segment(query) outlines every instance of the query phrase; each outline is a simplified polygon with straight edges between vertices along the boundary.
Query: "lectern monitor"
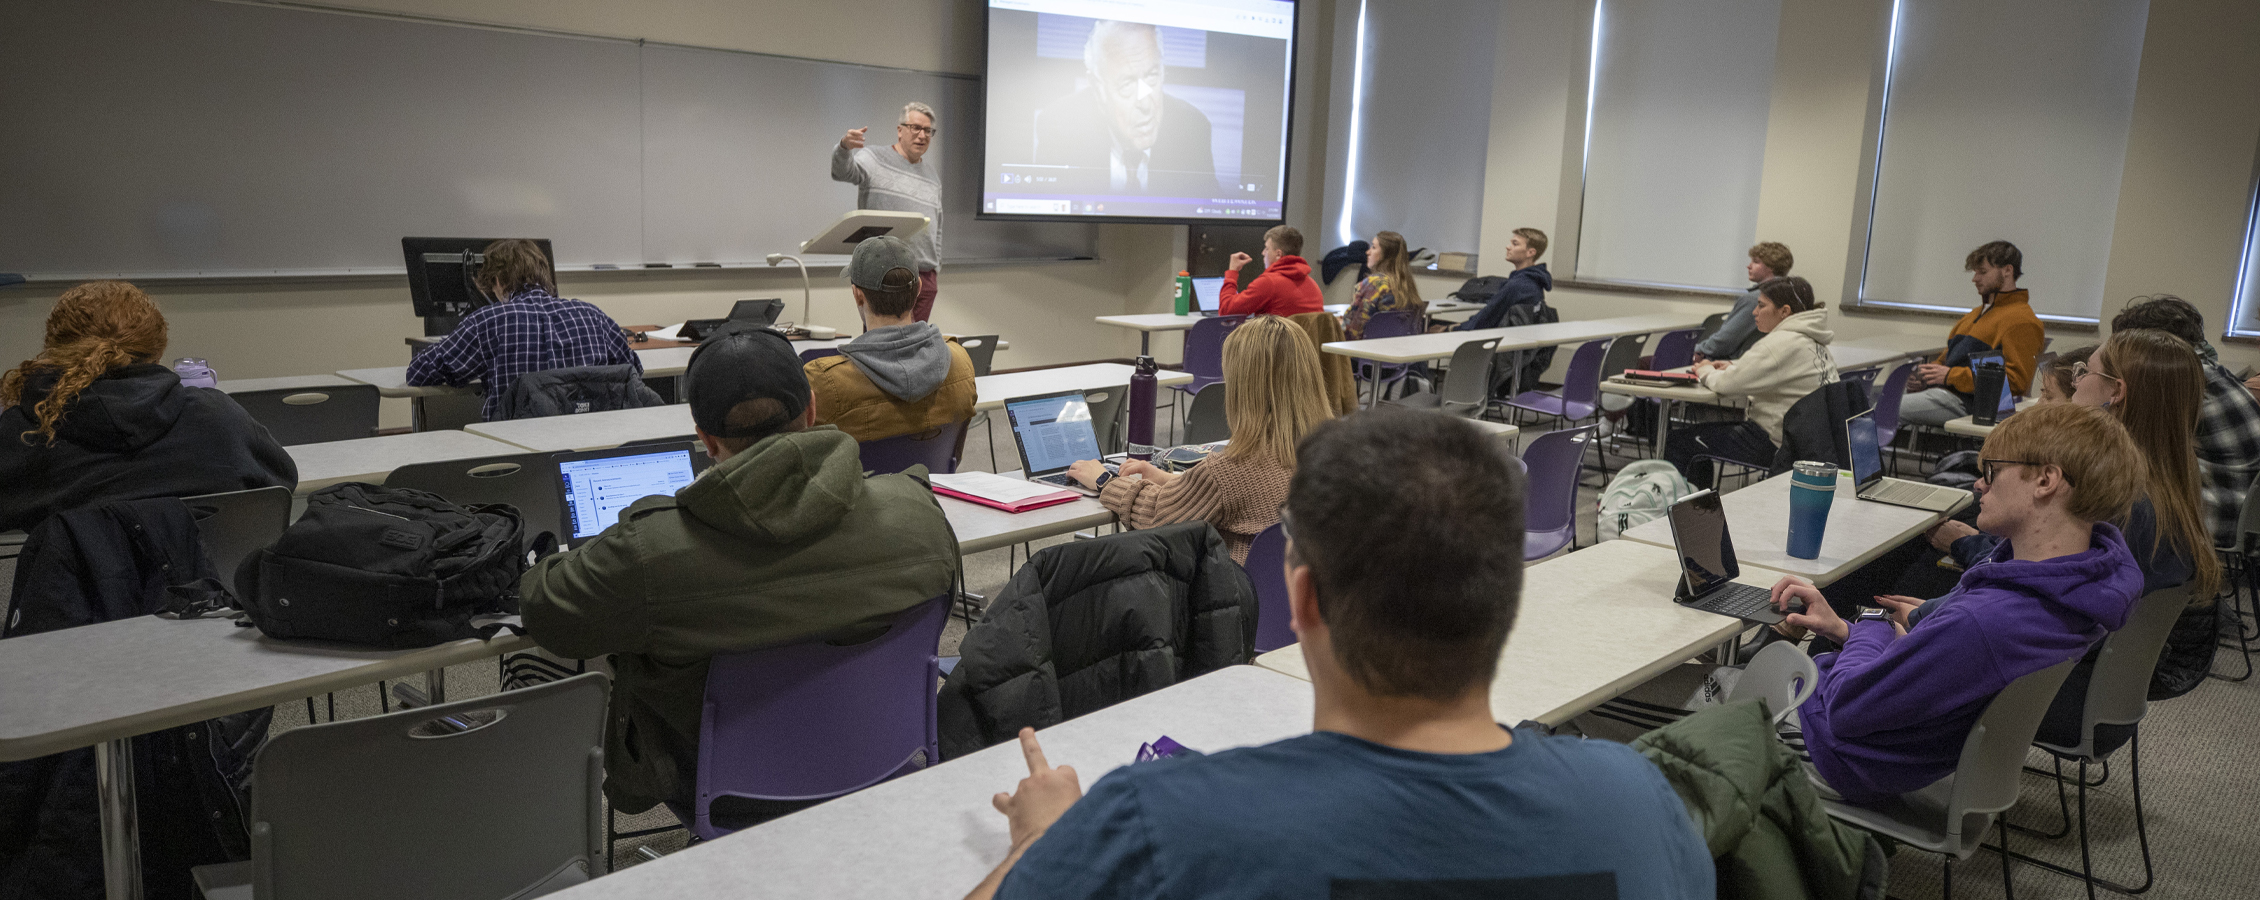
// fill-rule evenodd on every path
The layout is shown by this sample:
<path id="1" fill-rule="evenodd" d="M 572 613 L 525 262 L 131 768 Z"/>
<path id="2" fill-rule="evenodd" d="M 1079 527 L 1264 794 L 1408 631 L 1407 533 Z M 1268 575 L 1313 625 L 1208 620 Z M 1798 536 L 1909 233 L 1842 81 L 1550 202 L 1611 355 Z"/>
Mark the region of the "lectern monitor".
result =
<path id="1" fill-rule="evenodd" d="M 502 238 L 403 237 L 402 242 L 412 302 L 416 316 L 457 319 L 486 304 L 504 299 L 488 297 L 477 285 L 476 280 L 484 248 Z M 555 281 L 554 255 L 549 239 L 534 239 L 545 257 L 551 260 L 550 280 Z"/>
<path id="2" fill-rule="evenodd" d="M 1298 4 L 1282 0 L 988 0 L 988 49 L 983 128 L 983 192 L 980 219 L 1272 223 L 1283 220 Z"/>

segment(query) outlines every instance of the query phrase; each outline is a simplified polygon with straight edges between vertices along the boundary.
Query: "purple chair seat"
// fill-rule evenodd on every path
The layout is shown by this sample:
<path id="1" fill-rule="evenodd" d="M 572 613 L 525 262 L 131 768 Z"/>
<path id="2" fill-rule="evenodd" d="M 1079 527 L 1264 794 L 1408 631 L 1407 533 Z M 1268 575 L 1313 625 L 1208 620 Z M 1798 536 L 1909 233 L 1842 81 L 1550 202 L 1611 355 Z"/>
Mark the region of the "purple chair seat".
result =
<path id="1" fill-rule="evenodd" d="M 936 651 L 951 599 L 946 593 L 896 615 L 882 635 L 851 646 L 818 641 L 713 657 L 706 686 L 694 807 L 688 825 L 700 838 L 713 839 L 733 830 L 712 823 L 714 800 L 735 797 L 755 801 L 811 801 L 840 796 L 934 764 L 939 759 L 936 686 L 941 678 Z"/>
<path id="2" fill-rule="evenodd" d="M 1523 452 L 1521 460 L 1526 472 L 1525 560 L 1533 560 L 1545 557 L 1575 543 L 1577 496 L 1584 451 L 1592 439 L 1596 426 L 1589 425 L 1551 432 L 1534 439 Z"/>
<path id="3" fill-rule="evenodd" d="M 1564 377 L 1564 384 L 1559 393 L 1533 391 L 1520 393 L 1505 404 L 1510 407 L 1571 420 L 1592 417 L 1599 409 L 1601 368 L 1610 340 L 1595 340 L 1580 345 L 1572 358 Z"/>

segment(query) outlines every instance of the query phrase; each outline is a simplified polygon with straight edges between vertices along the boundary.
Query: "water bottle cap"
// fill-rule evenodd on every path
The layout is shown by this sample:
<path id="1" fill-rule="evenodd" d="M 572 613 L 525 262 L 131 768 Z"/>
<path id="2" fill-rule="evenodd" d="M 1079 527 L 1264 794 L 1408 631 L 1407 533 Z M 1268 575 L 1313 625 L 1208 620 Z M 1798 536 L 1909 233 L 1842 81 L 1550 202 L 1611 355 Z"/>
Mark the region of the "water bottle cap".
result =
<path id="1" fill-rule="evenodd" d="M 1814 477 L 1835 477 L 1839 470 L 1835 463 L 1814 461 L 1799 461 L 1794 464 L 1794 470 L 1799 474 Z"/>

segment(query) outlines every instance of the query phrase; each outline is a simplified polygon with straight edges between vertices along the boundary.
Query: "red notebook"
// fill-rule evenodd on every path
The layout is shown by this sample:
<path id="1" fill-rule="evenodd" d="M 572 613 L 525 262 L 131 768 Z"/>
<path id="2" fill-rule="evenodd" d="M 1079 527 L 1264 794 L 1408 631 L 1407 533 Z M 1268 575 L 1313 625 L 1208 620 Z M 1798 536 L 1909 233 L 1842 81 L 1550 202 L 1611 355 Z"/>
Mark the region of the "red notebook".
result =
<path id="1" fill-rule="evenodd" d="M 936 493 L 958 499 L 1015 513 L 1066 503 L 1084 496 L 1073 491 L 1063 490 L 1053 493 L 1011 502 L 995 500 L 935 485 L 931 488 Z"/>

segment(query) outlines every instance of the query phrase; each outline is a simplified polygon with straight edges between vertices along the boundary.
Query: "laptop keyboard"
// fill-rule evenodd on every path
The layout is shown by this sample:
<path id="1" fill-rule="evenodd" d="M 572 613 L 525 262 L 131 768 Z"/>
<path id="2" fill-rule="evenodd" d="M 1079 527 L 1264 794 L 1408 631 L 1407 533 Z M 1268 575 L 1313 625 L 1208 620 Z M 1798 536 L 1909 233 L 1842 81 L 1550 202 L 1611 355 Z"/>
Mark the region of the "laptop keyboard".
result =
<path id="1" fill-rule="evenodd" d="M 1929 503 L 1936 494 L 1936 486 L 1894 479 L 1884 479 L 1869 490 L 1865 496 L 1870 499 L 1894 503 L 1916 505 Z"/>
<path id="2" fill-rule="evenodd" d="M 1737 583 L 1729 583 L 1693 604 L 1707 611 L 1744 618 L 1769 618 L 1776 614 L 1772 606 L 1770 590 L 1755 586 Z"/>

